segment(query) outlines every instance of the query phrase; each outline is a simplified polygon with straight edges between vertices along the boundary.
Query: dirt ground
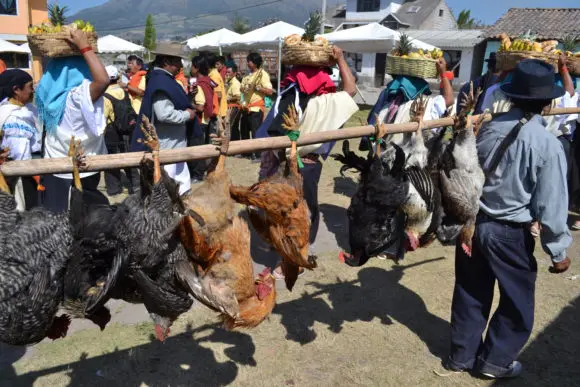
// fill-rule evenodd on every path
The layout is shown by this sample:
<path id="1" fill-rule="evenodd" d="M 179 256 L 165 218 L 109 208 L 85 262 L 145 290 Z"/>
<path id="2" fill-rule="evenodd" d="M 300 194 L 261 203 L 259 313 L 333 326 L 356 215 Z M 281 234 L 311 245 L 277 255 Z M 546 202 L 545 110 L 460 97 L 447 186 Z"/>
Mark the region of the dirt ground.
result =
<path id="1" fill-rule="evenodd" d="M 446 375 L 440 364 L 448 349 L 450 308 L 454 281 L 453 248 L 435 245 L 408 255 L 400 265 L 387 261 L 371 260 L 364 268 L 354 269 L 341 264 L 337 258 L 339 250 L 348 246 L 345 210 L 356 187 L 356 177 L 340 178 L 336 161 L 328 160 L 325 164 L 319 190 L 323 220 L 316 250 L 319 255 L 319 268 L 303 276 L 292 293 L 281 289 L 273 315 L 254 331 L 227 332 L 218 327 L 214 314 L 202 307 L 196 307 L 177 321 L 166 343 L 154 341 L 152 325 L 145 316 L 140 322 L 114 323 L 101 332 L 90 324 L 61 340 L 43 342 L 28 350 L 0 347 L 0 386 L 315 386 L 493 386 L 494 381 L 475 378 L 467 374 Z M 548 273 L 549 258 L 537 247 L 538 272 L 535 331 L 520 358 L 525 368 L 521 379 L 504 383 L 515 386 L 576 386 L 580 384 L 580 263 L 575 260 L 571 271 L 562 276 Z M 248 184 L 256 179 L 258 165 L 232 158 L 228 164 L 234 182 Z M 580 245 L 576 240 L 569 255 L 576 259 Z"/>

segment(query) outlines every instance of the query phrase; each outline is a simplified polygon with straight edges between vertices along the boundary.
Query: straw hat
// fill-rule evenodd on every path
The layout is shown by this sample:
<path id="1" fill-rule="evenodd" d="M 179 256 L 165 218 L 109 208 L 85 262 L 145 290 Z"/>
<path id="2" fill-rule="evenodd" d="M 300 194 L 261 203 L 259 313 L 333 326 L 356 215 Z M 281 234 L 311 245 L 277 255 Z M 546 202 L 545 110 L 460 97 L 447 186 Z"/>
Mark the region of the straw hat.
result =
<path id="1" fill-rule="evenodd" d="M 156 49 L 151 52 L 152 54 L 160 56 L 167 56 L 178 57 L 184 59 L 189 59 L 184 51 L 184 46 L 179 44 L 163 43 L 158 43 Z"/>

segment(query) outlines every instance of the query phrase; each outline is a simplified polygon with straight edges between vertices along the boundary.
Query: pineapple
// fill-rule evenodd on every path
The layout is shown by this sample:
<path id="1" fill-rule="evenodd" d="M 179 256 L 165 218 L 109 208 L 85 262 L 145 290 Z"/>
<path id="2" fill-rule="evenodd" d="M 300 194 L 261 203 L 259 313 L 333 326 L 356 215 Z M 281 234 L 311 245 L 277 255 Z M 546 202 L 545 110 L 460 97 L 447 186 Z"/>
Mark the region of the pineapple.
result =
<path id="1" fill-rule="evenodd" d="M 576 47 L 576 43 L 577 41 L 580 37 L 576 37 L 571 35 L 567 35 L 562 41 L 563 50 L 569 52 L 574 52 Z"/>
<path id="2" fill-rule="evenodd" d="M 310 13 L 309 20 L 305 24 L 305 32 L 302 37 L 302 41 L 310 42 L 314 42 L 316 36 L 320 31 L 322 23 L 322 14 L 318 11 L 314 11 Z"/>
<path id="3" fill-rule="evenodd" d="M 407 58 L 411 52 L 413 48 L 413 44 L 411 43 L 412 39 L 407 35 L 403 33 L 401 33 L 399 42 L 395 48 L 392 53 L 395 56 L 399 56 L 405 58 Z"/>

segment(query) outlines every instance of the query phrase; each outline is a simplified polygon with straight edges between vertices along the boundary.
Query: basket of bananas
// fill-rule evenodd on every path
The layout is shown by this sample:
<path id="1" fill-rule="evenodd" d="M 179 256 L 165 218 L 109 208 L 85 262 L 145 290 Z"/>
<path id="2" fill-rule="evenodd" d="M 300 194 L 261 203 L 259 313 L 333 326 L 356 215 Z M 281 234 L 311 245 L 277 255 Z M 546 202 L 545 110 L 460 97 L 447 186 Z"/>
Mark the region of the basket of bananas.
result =
<path id="1" fill-rule="evenodd" d="M 39 57 L 57 57 L 76 56 L 81 55 L 77 48 L 71 45 L 66 38 L 70 37 L 70 30 L 80 30 L 86 33 L 89 42 L 94 51 L 98 52 L 97 40 L 98 36 L 94 31 L 94 27 L 88 22 L 78 20 L 68 25 L 60 25 L 54 26 L 48 23 L 43 23 L 29 28 L 27 37 L 32 54 Z"/>
<path id="2" fill-rule="evenodd" d="M 320 29 L 320 24 L 322 21 L 321 13 L 315 12 L 311 14 L 305 26 L 305 33 L 301 36 L 297 34 L 291 35 L 285 38 L 282 49 L 282 63 L 289 65 L 326 66 L 331 66 L 335 64 L 332 47 L 326 39 L 322 37 L 315 37 Z"/>
<path id="3" fill-rule="evenodd" d="M 558 57 L 561 52 L 556 49 L 558 42 L 557 40 L 551 40 L 542 42 L 538 42 L 527 36 L 516 39 L 512 42 L 506 34 L 500 34 L 501 43 L 497 55 L 497 66 L 498 70 L 507 71 L 513 70 L 520 61 L 526 59 L 537 59 L 542 60 L 552 65 L 557 73 L 558 71 Z"/>
<path id="4" fill-rule="evenodd" d="M 397 75 L 412 76 L 422 78 L 437 78 L 438 74 L 436 64 L 437 60 L 443 56 L 443 52 L 436 48 L 431 51 L 424 51 L 420 49 L 415 51 L 410 37 L 402 33 L 399 41 L 396 47 L 386 59 L 386 73 L 390 75 Z"/>

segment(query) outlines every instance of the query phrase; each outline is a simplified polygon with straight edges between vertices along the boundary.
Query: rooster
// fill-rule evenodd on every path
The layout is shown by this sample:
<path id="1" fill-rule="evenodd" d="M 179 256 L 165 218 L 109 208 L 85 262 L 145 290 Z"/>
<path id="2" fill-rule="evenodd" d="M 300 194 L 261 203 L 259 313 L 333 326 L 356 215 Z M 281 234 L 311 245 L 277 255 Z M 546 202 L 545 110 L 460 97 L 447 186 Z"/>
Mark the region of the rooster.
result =
<path id="1" fill-rule="evenodd" d="M 405 228 L 405 216 L 402 210 L 402 206 L 405 202 L 409 192 L 409 181 L 404 171 L 405 155 L 401 148 L 395 144 L 389 144 L 394 148 L 395 158 L 391 167 L 385 167 L 380 158 L 370 153 L 367 159 L 357 156 L 350 150 L 348 141 L 343 141 L 342 153 L 331 156 L 344 164 L 341 168 L 341 174 L 348 169 L 356 169 L 361 175 L 359 186 L 347 211 L 349 226 L 349 241 L 352 254 L 340 252 L 340 259 L 351 266 L 362 266 L 372 257 L 380 254 L 400 237 L 399 232 Z"/>
<path id="2" fill-rule="evenodd" d="M 3 175 L 0 172 L 0 341 L 14 345 L 27 345 L 36 343 L 47 337 L 53 339 L 65 337 L 71 320 L 67 315 L 56 316 L 63 297 L 63 277 L 69 257 L 69 251 L 72 241 L 69 219 L 67 214 L 54 214 L 40 207 L 27 212 L 17 212 L 15 199 L 11 194 Z M 8 155 L 8 150 L 0 150 L 0 164 L 5 161 Z"/>
<path id="3" fill-rule="evenodd" d="M 103 329 L 110 320 L 110 314 L 104 305 L 111 298 L 124 300 L 131 303 L 144 303 L 155 325 L 156 337 L 162 341 L 167 337 L 172 322 L 181 314 L 190 309 L 192 302 L 185 287 L 178 280 L 176 270 L 179 260 L 187 261 L 188 257 L 175 232 L 185 211 L 178 192 L 178 186 L 160 167 L 158 156 L 158 142 L 152 125 L 144 118 L 142 129 L 145 134 L 145 143 L 153 149 L 153 160 L 144 160 L 141 165 L 141 190 L 139 194 L 131 195 L 120 205 L 83 207 L 81 203 L 71 203 L 71 210 L 82 220 L 77 227 L 72 257 L 65 279 L 65 307 L 76 317 L 89 318 Z M 82 150 L 77 149 L 78 160 L 82 160 Z"/>
<path id="4" fill-rule="evenodd" d="M 284 171 L 259 182 L 250 187 L 231 186 L 230 192 L 233 199 L 239 203 L 248 206 L 249 218 L 257 232 L 282 256 L 281 268 L 285 279 L 286 287 L 291 291 L 297 279 L 301 267 L 311 270 L 317 267 L 316 257 L 309 255 L 309 247 L 310 218 L 308 207 L 303 195 L 303 184 L 302 177 L 298 170 L 296 141 L 292 141 L 291 152 Z M 298 130 L 298 114 L 292 105 L 287 114 L 283 114 L 284 128 L 288 130 Z M 255 207 L 263 211 L 262 213 L 251 207 Z"/>
<path id="5" fill-rule="evenodd" d="M 215 138 L 214 142 L 221 143 L 219 156 L 216 164 L 201 187 L 185 198 L 185 205 L 197 213 L 197 217 L 187 217 L 183 219 L 179 232 L 183 244 L 191 255 L 190 263 L 180 262 L 178 270 L 178 275 L 183 283 L 187 284 L 194 297 L 213 310 L 218 312 L 226 328 L 231 329 L 243 327 L 250 328 L 259 325 L 271 312 L 276 302 L 275 279 L 266 270 L 255 279 L 250 250 L 250 233 L 247 223 L 234 213 L 234 203 L 230 196 L 229 189 L 231 183 L 225 167 L 226 156 L 229 145 L 229 131 L 222 126 L 220 138 Z"/>
<path id="6" fill-rule="evenodd" d="M 482 118 L 472 126 L 470 118 L 479 97 L 480 91 L 474 95 L 473 84 L 470 84 L 470 93 L 465 95 L 465 102 L 459 115 L 454 124 L 454 137 L 451 143 L 446 149 L 441 162 L 440 181 L 443 207 L 446 215 L 444 224 L 448 225 L 448 228 L 458 230 L 458 242 L 466 254 L 471 256 L 472 238 L 474 234 L 476 217 L 479 210 L 479 202 L 485 181 L 485 176 L 479 164 L 477 154 L 475 132 L 477 132 L 483 121 Z"/>

